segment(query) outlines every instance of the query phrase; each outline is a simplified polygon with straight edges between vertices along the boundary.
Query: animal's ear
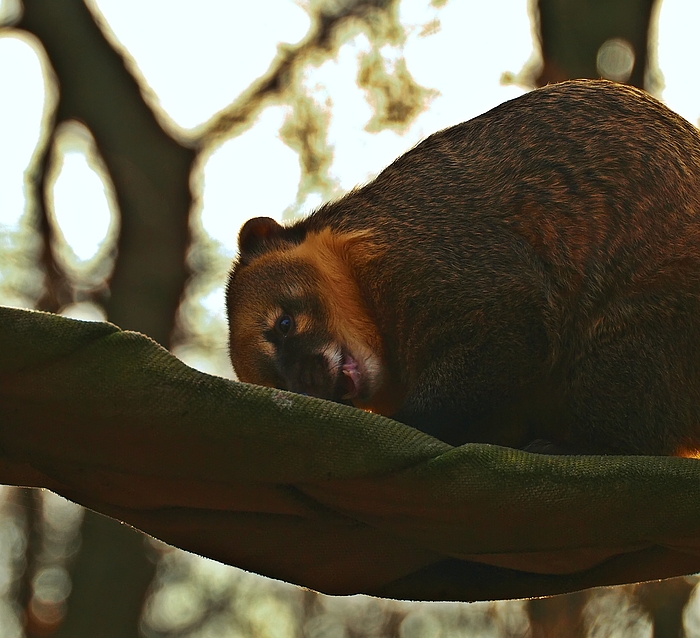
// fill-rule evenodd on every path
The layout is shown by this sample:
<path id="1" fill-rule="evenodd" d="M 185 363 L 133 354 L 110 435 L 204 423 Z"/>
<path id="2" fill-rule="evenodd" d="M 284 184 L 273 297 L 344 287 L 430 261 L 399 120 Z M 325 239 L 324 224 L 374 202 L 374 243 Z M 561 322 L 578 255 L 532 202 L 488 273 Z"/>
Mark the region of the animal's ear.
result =
<path id="1" fill-rule="evenodd" d="M 238 239 L 239 251 L 242 258 L 246 258 L 259 253 L 266 251 L 266 244 L 270 244 L 272 240 L 280 236 L 284 228 L 274 220 L 268 217 L 258 217 L 249 220 L 244 224 L 240 231 Z"/>

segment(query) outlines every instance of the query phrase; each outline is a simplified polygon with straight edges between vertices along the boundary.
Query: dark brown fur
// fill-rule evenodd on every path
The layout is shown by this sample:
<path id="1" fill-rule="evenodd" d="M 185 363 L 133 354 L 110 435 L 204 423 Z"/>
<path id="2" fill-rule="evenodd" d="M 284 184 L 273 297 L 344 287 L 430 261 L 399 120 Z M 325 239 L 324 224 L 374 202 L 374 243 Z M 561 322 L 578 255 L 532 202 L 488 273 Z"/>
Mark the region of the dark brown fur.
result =
<path id="1" fill-rule="evenodd" d="M 517 447 L 598 453 L 693 454 L 700 448 L 700 136 L 690 124 L 641 91 L 603 81 L 576 81 L 546 87 L 506 103 L 470 121 L 434 134 L 397 160 L 371 182 L 285 229 L 266 217 L 250 221 L 240 232 L 240 258 L 231 272 L 228 291 L 231 360 L 241 380 L 284 388 L 336 400 L 351 392 L 354 405 L 381 412 L 452 443 L 489 442 Z"/>

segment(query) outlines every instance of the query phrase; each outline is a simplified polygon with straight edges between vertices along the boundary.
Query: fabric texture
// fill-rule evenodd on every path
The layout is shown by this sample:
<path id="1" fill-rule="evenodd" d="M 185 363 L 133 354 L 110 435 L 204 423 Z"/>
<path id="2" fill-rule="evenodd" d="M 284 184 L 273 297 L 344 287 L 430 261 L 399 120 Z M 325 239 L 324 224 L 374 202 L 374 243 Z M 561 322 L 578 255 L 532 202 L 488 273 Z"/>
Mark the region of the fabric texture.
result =
<path id="1" fill-rule="evenodd" d="M 331 594 L 367 594 L 400 599 L 473 601 L 550 595 L 594 586 L 663 578 L 700 571 L 700 461 L 695 459 L 640 457 L 545 456 L 494 446 L 472 444 L 454 448 L 395 421 L 334 403 L 214 377 L 189 368 L 145 336 L 109 324 L 77 321 L 46 313 L 0 307 L 0 482 L 47 488 L 176 546 L 247 570 Z"/>

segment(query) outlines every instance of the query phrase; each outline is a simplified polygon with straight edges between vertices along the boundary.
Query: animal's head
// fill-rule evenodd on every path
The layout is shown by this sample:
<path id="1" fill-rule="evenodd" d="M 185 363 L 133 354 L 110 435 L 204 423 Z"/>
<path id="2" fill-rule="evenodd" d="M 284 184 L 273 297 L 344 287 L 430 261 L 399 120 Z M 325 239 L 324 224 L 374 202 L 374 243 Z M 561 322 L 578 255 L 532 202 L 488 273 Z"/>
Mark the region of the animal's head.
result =
<path id="1" fill-rule="evenodd" d="M 230 357 L 238 377 L 242 381 L 283 389 L 337 401 L 352 402 L 362 407 L 369 403 L 383 382 L 381 343 L 352 275 L 351 257 L 352 247 L 362 240 L 362 234 L 337 235 L 326 229 L 317 233 L 305 233 L 297 227 L 284 228 L 270 218 L 254 218 L 245 224 L 239 234 L 239 257 L 230 274 L 227 292 Z"/>

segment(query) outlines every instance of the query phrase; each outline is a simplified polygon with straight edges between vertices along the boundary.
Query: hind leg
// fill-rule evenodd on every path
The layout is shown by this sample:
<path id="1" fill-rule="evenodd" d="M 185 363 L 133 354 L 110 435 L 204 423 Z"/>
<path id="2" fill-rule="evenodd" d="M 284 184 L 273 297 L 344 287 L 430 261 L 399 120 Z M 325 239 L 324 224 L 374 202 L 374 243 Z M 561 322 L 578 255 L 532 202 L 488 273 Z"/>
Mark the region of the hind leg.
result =
<path id="1" fill-rule="evenodd" d="M 566 407 L 570 418 L 572 442 L 592 452 L 603 453 L 672 455 L 700 449 L 700 299 L 690 295 L 673 297 L 657 295 L 647 295 L 619 301 L 608 307 L 604 316 L 579 337 L 579 347 L 567 364 L 563 381 Z"/>
<path id="2" fill-rule="evenodd" d="M 542 434 L 537 427 L 540 422 L 556 420 L 560 424 L 562 420 L 554 416 L 558 407 L 552 400 L 554 394 L 545 375 L 547 344 L 544 328 L 529 321 L 524 328 L 517 330 L 518 326 L 511 326 L 499 331 L 490 339 L 473 340 L 460 344 L 457 337 L 451 340 L 455 345 L 444 352 L 435 354 L 432 361 L 410 389 L 405 402 L 394 418 L 454 445 L 471 442 L 492 443 L 512 447 L 522 447 Z"/>

